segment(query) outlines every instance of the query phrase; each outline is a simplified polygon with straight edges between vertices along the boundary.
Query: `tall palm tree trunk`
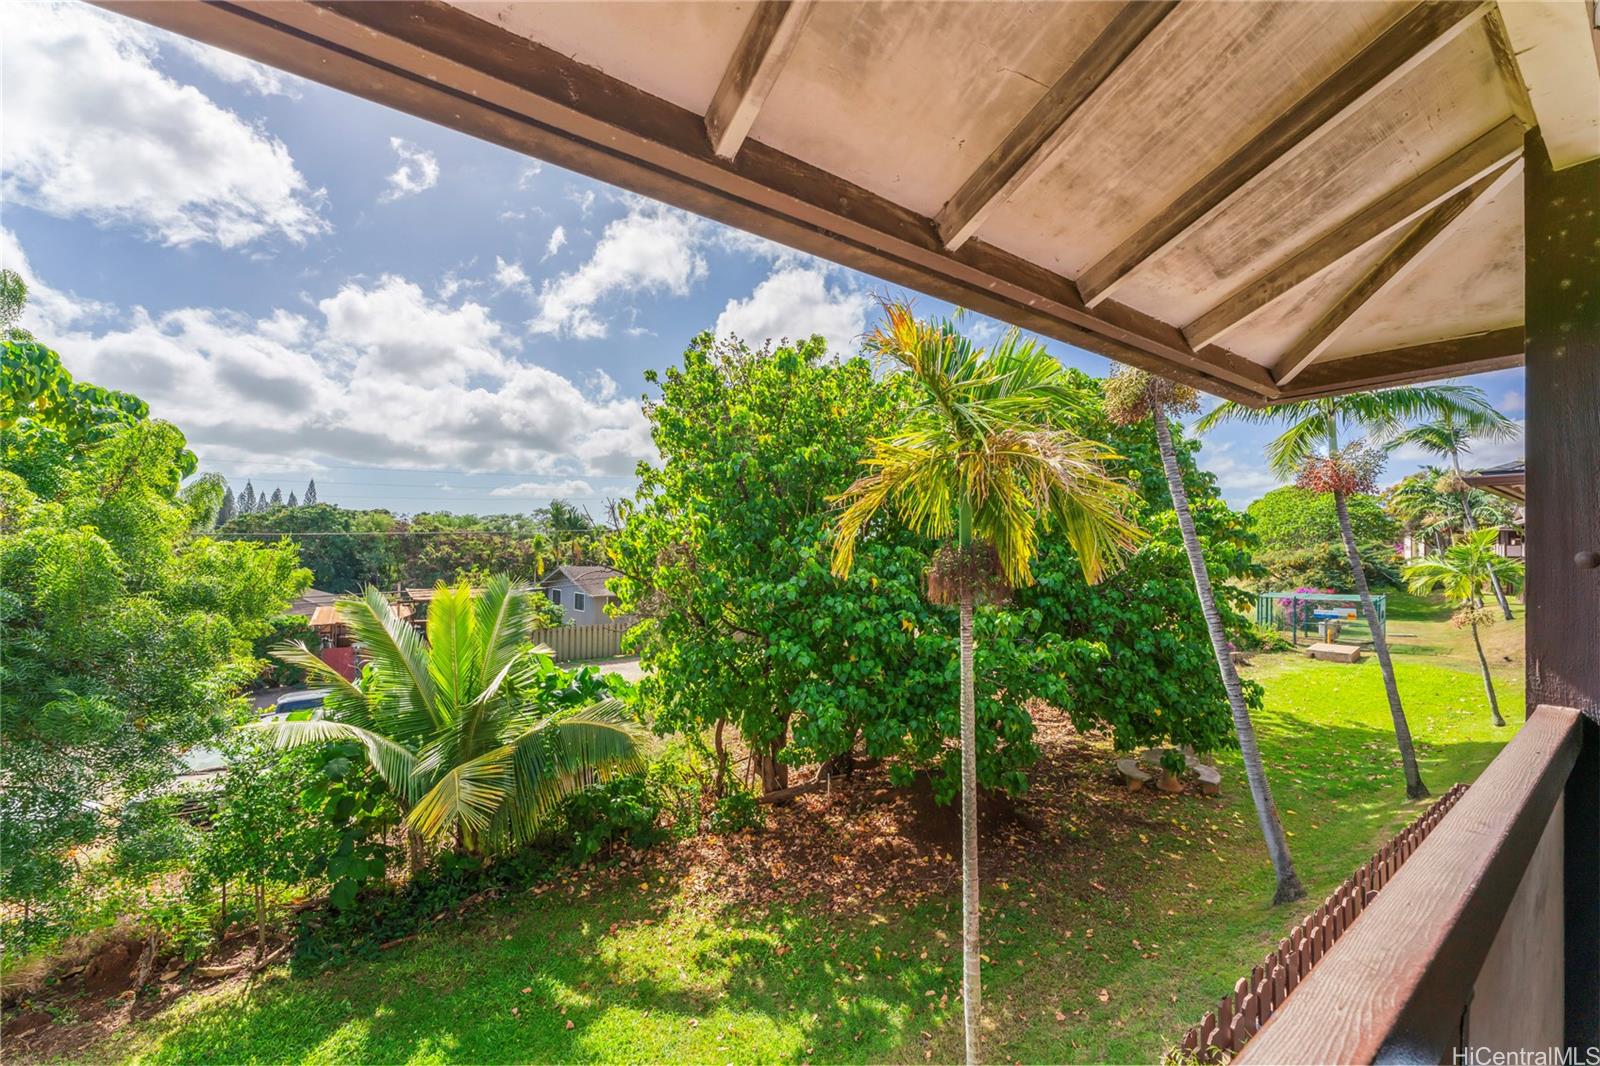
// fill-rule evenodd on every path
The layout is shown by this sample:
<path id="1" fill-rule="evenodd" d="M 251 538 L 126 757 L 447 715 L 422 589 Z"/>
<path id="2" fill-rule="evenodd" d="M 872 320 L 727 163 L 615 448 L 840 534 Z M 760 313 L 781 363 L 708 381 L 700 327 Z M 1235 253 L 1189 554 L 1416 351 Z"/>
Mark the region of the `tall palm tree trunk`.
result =
<path id="1" fill-rule="evenodd" d="M 961 752 L 962 908 L 963 997 L 966 1061 L 973 1066 L 979 1061 L 979 1025 L 981 1010 L 981 978 L 980 974 L 977 776 L 977 756 L 973 651 L 973 592 L 965 581 L 960 594 L 960 718 Z"/>
<path id="2" fill-rule="evenodd" d="M 1504 618 L 1509 621 L 1513 619 L 1513 613 L 1496 574 L 1491 570 L 1489 574 L 1490 584 Z M 1475 532 L 1477 528 L 1470 501 L 1470 490 L 1464 486 L 1459 490 L 1463 511 L 1463 522 L 1467 533 Z M 1452 451 L 1451 456 L 1453 469 L 1458 482 L 1462 480 L 1462 475 L 1458 453 Z"/>
<path id="3" fill-rule="evenodd" d="M 1267 778 L 1237 670 L 1231 656 L 1206 563 L 1196 533 L 1165 410 L 1158 402 L 1151 407 L 1167 482 L 1221 678 L 1228 697 L 1248 784 L 1277 881 L 1273 901 L 1275 905 L 1303 898 L 1307 892 L 1296 874 Z"/>
<path id="4" fill-rule="evenodd" d="M 1336 490 L 1334 496 L 1341 534 L 1346 549 L 1354 583 L 1372 638 L 1385 686 L 1398 747 L 1402 758 L 1408 798 L 1415 799 L 1430 795 L 1420 776 L 1408 723 L 1401 702 L 1383 626 L 1379 619 L 1371 597 L 1354 536 L 1344 493 Z"/>
<path id="5" fill-rule="evenodd" d="M 1493 726 L 1503 727 L 1506 723 L 1502 716 L 1498 706 L 1497 695 L 1493 683 L 1488 662 L 1481 642 L 1478 625 L 1474 622 L 1470 626 L 1492 715 Z"/>

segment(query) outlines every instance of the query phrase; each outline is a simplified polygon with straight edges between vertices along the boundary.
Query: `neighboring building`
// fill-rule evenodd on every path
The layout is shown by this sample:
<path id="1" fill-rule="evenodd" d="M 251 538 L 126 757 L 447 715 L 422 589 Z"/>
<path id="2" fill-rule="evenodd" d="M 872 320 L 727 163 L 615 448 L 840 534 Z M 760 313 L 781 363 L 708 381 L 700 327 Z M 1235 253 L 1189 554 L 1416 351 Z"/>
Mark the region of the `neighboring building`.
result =
<path id="1" fill-rule="evenodd" d="M 1523 527 L 1526 502 L 1526 481 L 1525 460 L 1517 460 L 1467 475 L 1463 478 L 1470 486 L 1492 492 L 1516 503 L 1516 525 L 1500 526 L 1496 549 L 1498 553 L 1509 558 L 1524 558 L 1525 531 Z"/>
<path id="2" fill-rule="evenodd" d="M 338 598 L 337 594 L 309 587 L 301 596 L 290 603 L 287 613 L 304 616 L 309 620 L 316 614 L 318 608 L 326 606 L 330 607 L 335 604 Z"/>
<path id="3" fill-rule="evenodd" d="M 607 566 L 593 565 L 561 565 L 546 573 L 539 586 L 550 601 L 561 608 L 565 625 L 589 625 L 620 620 L 612 617 L 608 609 L 616 603 L 616 596 L 605 587 L 608 579 L 621 576 L 619 572 Z"/>

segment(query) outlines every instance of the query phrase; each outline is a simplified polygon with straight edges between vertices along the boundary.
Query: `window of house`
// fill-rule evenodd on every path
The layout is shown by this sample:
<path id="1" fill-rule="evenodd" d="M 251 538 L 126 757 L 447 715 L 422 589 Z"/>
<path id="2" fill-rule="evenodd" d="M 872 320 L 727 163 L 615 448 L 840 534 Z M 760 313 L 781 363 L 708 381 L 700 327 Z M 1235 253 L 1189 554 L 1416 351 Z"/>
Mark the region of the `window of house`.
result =
<path id="1" fill-rule="evenodd" d="M 583 593 L 575 592 L 573 595 L 573 608 L 575 612 L 584 612 L 586 609 L 586 598 Z"/>
<path id="2" fill-rule="evenodd" d="M 561 590 L 557 588 L 553 588 L 549 590 L 549 598 L 552 603 L 558 606 L 562 604 L 562 597 Z"/>

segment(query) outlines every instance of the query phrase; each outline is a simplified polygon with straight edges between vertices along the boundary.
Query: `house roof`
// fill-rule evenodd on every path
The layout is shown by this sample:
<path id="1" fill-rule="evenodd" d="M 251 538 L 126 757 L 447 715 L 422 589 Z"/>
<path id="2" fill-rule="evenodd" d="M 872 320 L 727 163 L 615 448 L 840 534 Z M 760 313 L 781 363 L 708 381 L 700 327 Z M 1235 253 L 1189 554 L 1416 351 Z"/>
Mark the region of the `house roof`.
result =
<path id="1" fill-rule="evenodd" d="M 576 3 L 449 0 L 211 4 L 100 0 L 112 9 L 1089 350 L 1253 405 L 1519 365 L 1523 357 L 1524 142 L 1534 144 L 1526 169 L 1565 168 L 1600 157 L 1600 77 L 1585 0 L 1176 3 L 945 4 L 765 0 L 755 3 Z"/>
<path id="2" fill-rule="evenodd" d="M 1463 478 L 1469 485 L 1495 493 L 1522 505 L 1526 505 L 1525 460 L 1517 460 L 1478 471 Z"/>
<path id="3" fill-rule="evenodd" d="M 336 594 L 313 588 L 309 588 L 302 595 L 291 602 L 287 613 L 302 615 L 310 618 L 319 607 L 335 603 L 338 598 Z"/>
<path id="4" fill-rule="evenodd" d="M 581 565 L 563 564 L 548 572 L 540 582 L 542 588 L 555 582 L 558 575 L 564 576 L 566 580 L 576 585 L 587 595 L 594 598 L 611 597 L 615 595 L 606 589 L 606 583 L 610 578 L 622 576 L 620 572 L 610 567 L 601 565 Z"/>

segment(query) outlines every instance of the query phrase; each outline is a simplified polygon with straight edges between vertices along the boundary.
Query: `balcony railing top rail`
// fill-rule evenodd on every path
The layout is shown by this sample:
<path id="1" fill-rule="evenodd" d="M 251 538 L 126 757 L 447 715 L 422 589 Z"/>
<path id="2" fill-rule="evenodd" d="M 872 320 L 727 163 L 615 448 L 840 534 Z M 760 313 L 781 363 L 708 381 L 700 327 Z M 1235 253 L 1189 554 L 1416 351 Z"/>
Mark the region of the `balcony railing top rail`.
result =
<path id="1" fill-rule="evenodd" d="M 1540 706 L 1520 731 L 1363 914 L 1234 1060 L 1238 1063 L 1444 1062 L 1460 1041 L 1462 1019 L 1476 979 L 1580 751 L 1582 714 L 1569 708 Z"/>

